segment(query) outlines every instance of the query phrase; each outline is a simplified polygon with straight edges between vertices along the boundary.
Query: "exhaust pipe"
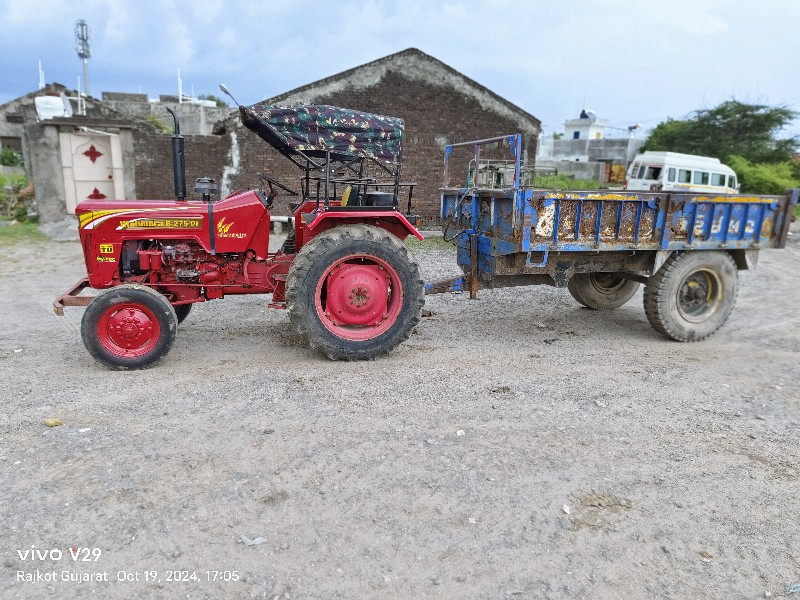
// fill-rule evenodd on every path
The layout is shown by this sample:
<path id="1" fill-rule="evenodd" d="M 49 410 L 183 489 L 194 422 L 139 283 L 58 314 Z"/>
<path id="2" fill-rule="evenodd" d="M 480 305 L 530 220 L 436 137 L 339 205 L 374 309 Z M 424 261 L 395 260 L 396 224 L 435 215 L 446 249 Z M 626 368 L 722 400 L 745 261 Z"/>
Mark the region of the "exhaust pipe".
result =
<path id="1" fill-rule="evenodd" d="M 178 200 L 186 200 L 186 194 L 185 158 L 184 147 L 184 139 L 180 132 L 179 120 L 175 112 L 167 106 L 166 109 L 172 116 L 174 120 L 174 132 L 171 137 L 172 141 L 172 156 L 175 192 Z"/>

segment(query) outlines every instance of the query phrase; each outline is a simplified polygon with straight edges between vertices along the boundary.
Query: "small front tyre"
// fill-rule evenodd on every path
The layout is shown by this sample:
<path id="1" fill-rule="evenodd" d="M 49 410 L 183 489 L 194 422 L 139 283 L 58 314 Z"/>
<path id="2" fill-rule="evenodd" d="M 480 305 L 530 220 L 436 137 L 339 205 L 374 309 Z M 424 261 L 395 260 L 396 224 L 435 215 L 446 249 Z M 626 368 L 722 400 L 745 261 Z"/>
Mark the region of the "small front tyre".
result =
<path id="1" fill-rule="evenodd" d="M 117 370 L 140 369 L 151 367 L 165 357 L 175 341 L 178 321 L 174 308 L 164 296 L 146 286 L 126 284 L 111 289 L 101 294 L 88 305 L 82 319 L 81 332 L 85 347 L 95 359 L 107 366 Z"/>
<path id="2" fill-rule="evenodd" d="M 305 337 L 310 346 L 334 360 L 365 360 L 386 354 L 409 337 L 415 325 L 419 322 L 424 301 L 424 291 L 418 267 L 401 241 L 386 230 L 373 226 L 359 224 L 339 226 L 320 234 L 304 245 L 292 263 L 287 279 L 286 294 L 289 316 L 296 330 Z"/>
<path id="3" fill-rule="evenodd" d="M 727 320 L 735 304 L 738 285 L 738 275 L 735 263 L 728 253 L 720 251 L 690 251 L 673 253 L 656 273 L 650 277 L 644 291 L 644 306 L 647 318 L 653 327 L 662 334 L 676 341 L 691 342 L 703 340 L 718 330 Z"/>

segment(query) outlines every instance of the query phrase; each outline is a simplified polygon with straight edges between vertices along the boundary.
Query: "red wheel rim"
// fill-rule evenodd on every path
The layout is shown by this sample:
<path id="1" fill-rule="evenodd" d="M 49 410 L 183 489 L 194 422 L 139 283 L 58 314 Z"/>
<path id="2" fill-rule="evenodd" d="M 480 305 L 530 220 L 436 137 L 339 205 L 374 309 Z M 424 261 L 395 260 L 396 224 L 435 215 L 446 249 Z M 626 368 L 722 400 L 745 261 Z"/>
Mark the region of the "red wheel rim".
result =
<path id="1" fill-rule="evenodd" d="M 109 352 L 122 357 L 131 358 L 143 356 L 152 350 L 156 345 L 160 337 L 160 326 L 158 320 L 153 312 L 140 304 L 132 303 L 123 303 L 111 307 L 104 312 L 97 325 L 97 335 L 100 342 Z"/>
<path id="2" fill-rule="evenodd" d="M 396 270 L 388 263 L 373 256 L 354 254 L 345 257 L 331 264 L 318 281 L 315 296 L 315 307 L 320 321 L 332 333 L 341 338 L 354 341 L 365 341 L 379 336 L 391 328 L 401 311 L 403 295 L 402 284 Z"/>

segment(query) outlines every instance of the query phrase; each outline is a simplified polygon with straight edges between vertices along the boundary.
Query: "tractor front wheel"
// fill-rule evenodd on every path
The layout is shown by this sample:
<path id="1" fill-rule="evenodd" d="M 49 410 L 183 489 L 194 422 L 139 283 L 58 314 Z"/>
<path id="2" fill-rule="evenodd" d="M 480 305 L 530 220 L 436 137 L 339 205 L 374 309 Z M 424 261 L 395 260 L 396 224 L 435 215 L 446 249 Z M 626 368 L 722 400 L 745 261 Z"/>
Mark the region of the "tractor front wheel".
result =
<path id="1" fill-rule="evenodd" d="M 113 369 L 122 370 L 148 368 L 164 358 L 171 348 L 175 340 L 178 321 L 174 308 L 164 296 L 146 286 L 125 284 L 111 289 L 101 294 L 87 306 L 81 325 L 81 333 L 86 348 L 95 359 Z"/>
<path id="2" fill-rule="evenodd" d="M 389 352 L 409 337 L 414 326 L 419 322 L 424 301 L 424 291 L 418 267 L 401 241 L 389 232 L 377 227 L 359 224 L 339 226 L 320 234 L 304 245 L 292 263 L 287 279 L 286 296 L 290 320 L 298 332 L 305 337 L 309 345 L 334 360 L 358 360 L 371 359 Z"/>

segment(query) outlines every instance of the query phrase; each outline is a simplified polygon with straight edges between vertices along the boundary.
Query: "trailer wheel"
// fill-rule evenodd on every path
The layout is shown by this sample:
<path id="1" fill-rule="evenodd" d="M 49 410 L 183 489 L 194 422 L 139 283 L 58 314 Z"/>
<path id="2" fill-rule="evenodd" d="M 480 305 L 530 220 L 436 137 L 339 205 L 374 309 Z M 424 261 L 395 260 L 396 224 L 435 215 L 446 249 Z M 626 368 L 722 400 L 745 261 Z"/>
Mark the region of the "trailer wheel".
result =
<path id="1" fill-rule="evenodd" d="M 610 310 L 618 308 L 626 303 L 636 292 L 639 286 L 638 282 L 620 277 L 610 273 L 579 273 L 572 276 L 568 283 L 568 289 L 570 293 L 578 302 L 587 307 L 596 310 Z"/>
<path id="2" fill-rule="evenodd" d="M 738 275 L 735 263 L 728 253 L 716 251 L 674 252 L 656 273 L 650 277 L 644 293 L 644 307 L 648 320 L 657 331 L 674 340 L 688 342 L 703 340 L 718 330 L 728 319 L 736 300 Z"/>
<path id="3" fill-rule="evenodd" d="M 171 348 L 175 340 L 178 320 L 174 308 L 164 296 L 146 286 L 126 284 L 116 287 L 101 294 L 87 306 L 81 325 L 81 333 L 86 348 L 95 359 L 113 369 L 122 370 L 148 368 L 164 358 Z"/>
<path id="4" fill-rule="evenodd" d="M 292 263 L 287 279 L 286 294 L 289 317 L 296 330 L 305 338 L 310 346 L 334 360 L 358 360 L 371 359 L 389 352 L 409 337 L 414 326 L 419 322 L 425 295 L 418 267 L 401 241 L 386 230 L 372 226 L 359 224 L 339 226 L 320 234 L 304 245 Z"/>
<path id="5" fill-rule="evenodd" d="M 192 308 L 193 304 L 189 303 L 190 304 L 172 305 L 176 315 L 178 324 L 182 323 L 190 313 Z"/>

